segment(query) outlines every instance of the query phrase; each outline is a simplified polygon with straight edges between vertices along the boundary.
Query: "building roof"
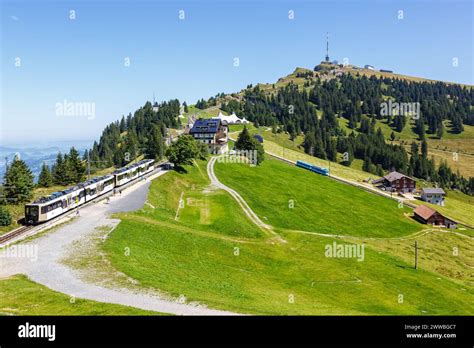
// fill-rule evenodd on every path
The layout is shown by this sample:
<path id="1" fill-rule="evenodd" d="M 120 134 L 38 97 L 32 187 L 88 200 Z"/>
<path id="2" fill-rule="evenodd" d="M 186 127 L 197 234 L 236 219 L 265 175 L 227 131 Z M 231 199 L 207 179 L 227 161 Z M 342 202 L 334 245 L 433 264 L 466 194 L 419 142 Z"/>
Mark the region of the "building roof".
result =
<path id="1" fill-rule="evenodd" d="M 414 213 L 419 216 L 425 220 L 428 220 L 432 215 L 436 213 L 436 211 L 424 205 L 421 205 L 414 209 Z"/>
<path id="2" fill-rule="evenodd" d="M 384 178 L 391 182 L 402 178 L 407 176 L 401 173 L 394 171 L 384 176 Z"/>
<path id="3" fill-rule="evenodd" d="M 217 133 L 221 122 L 221 120 L 216 118 L 211 118 L 213 119 L 198 119 L 194 124 L 191 130 L 190 129 L 190 133 Z"/>
<path id="4" fill-rule="evenodd" d="M 394 171 L 390 173 L 381 178 L 374 181 L 372 182 L 375 184 L 383 181 L 384 179 L 390 182 L 400 179 L 404 177 L 414 180 L 414 179 L 407 176 L 401 173 Z"/>
<path id="5" fill-rule="evenodd" d="M 444 190 L 441 188 L 422 188 L 422 193 L 425 194 L 439 194 L 444 195 L 446 194 Z"/>

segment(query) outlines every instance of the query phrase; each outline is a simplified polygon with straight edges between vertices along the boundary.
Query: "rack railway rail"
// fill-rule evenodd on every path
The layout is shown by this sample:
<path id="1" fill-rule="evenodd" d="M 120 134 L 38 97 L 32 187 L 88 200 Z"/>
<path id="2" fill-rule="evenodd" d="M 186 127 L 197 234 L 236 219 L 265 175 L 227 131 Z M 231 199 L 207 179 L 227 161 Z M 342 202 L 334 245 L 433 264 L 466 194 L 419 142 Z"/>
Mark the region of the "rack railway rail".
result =
<path id="1" fill-rule="evenodd" d="M 7 233 L 0 236 L 0 245 L 1 245 L 13 239 L 26 233 L 34 228 L 34 226 L 22 226 L 12 231 Z"/>

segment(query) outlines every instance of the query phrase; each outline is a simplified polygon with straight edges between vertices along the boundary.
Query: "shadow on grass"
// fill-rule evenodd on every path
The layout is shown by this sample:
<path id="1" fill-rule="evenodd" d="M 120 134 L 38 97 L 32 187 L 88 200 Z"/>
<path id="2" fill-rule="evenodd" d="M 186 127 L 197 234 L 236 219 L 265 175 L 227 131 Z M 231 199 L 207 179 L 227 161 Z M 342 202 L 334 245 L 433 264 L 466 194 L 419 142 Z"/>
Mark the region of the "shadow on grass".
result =
<path id="1" fill-rule="evenodd" d="M 416 215 L 414 214 L 408 217 L 410 218 L 410 219 L 415 222 L 419 224 L 425 225 L 425 226 L 428 224 Z"/>
<path id="2" fill-rule="evenodd" d="M 175 166 L 174 169 L 177 173 L 182 174 L 186 174 L 189 172 L 183 167 L 179 166 Z"/>
<path id="3" fill-rule="evenodd" d="M 401 268 L 407 270 L 413 270 L 415 269 L 414 265 L 410 265 L 396 264 L 396 267 Z"/>

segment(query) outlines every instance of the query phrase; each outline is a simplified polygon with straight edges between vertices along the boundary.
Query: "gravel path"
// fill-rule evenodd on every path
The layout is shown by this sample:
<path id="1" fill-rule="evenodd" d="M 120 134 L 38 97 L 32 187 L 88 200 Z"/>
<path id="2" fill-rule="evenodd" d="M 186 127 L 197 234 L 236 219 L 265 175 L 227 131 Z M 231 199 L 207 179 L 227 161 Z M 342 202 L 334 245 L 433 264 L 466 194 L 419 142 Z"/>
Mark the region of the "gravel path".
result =
<path id="1" fill-rule="evenodd" d="M 212 157 L 209 161 L 207 165 L 207 169 L 208 175 L 211 181 L 212 185 L 226 191 L 235 199 L 252 222 L 258 226 L 266 230 L 272 231 L 272 226 L 265 223 L 261 220 L 249 206 L 247 203 L 239 193 L 231 188 L 221 183 L 216 176 L 214 172 L 214 165 L 218 157 Z"/>
<path id="2" fill-rule="evenodd" d="M 60 262 L 70 254 L 75 242 L 86 239 L 99 227 L 107 225 L 114 226 L 120 221 L 108 217 L 111 213 L 138 210 L 145 203 L 151 179 L 163 175 L 167 171 L 161 171 L 146 181 L 139 182 L 123 191 L 121 195 L 113 196 L 108 204 L 103 201 L 80 209 L 80 215 L 69 223 L 58 227 L 54 230 L 28 242 L 24 242 L 10 247 L 10 254 L 13 247 L 31 248 L 30 251 L 37 247 L 37 257 L 8 257 L 8 247 L 0 252 L 0 278 L 7 277 L 19 273 L 27 275 L 31 280 L 44 285 L 53 290 L 75 297 L 109 303 L 119 304 L 154 311 L 179 315 L 233 315 L 234 313 L 209 309 L 204 306 L 197 306 L 175 302 L 158 296 L 145 293 L 137 293 L 125 288 L 115 289 L 103 287 L 80 280 L 79 273 Z"/>

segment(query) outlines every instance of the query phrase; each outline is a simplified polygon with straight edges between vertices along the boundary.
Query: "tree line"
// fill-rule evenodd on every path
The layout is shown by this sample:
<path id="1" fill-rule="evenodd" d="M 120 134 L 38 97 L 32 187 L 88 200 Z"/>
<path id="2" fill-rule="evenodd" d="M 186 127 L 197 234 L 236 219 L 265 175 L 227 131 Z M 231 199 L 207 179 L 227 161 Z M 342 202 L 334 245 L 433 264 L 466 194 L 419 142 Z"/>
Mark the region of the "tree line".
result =
<path id="1" fill-rule="evenodd" d="M 134 160 L 140 155 L 144 155 L 148 158 L 159 159 L 163 157 L 165 149 L 165 140 L 168 128 L 177 128 L 180 126 L 177 116 L 179 115 L 181 106 L 179 100 L 175 99 L 166 102 L 162 102 L 159 106 L 158 111 L 154 112 L 151 102 L 146 102 L 144 106 L 135 111 L 132 117 L 131 113 L 126 117 L 123 116 L 120 121 L 114 122 L 106 126 L 98 142 L 94 142 L 92 148 L 85 152 L 84 158 L 89 157 L 92 170 L 114 166 L 121 167 Z M 188 105 L 183 105 L 186 109 Z"/>
<path id="2" fill-rule="evenodd" d="M 343 155 L 342 163 L 349 166 L 355 157 L 364 161 L 363 170 L 380 175 L 387 171 L 395 170 L 421 178 L 436 182 L 449 188 L 456 188 L 473 195 L 472 179 L 466 179 L 458 173 L 445 173 L 446 163 L 440 164 L 441 172 L 435 167 L 434 160 L 425 158 L 421 155 L 419 160 L 413 148 L 411 157 L 401 145 L 387 143 L 380 128 L 375 130 L 376 120 L 385 120 L 396 132 L 401 132 L 408 123 L 407 115 L 381 115 L 381 104 L 389 97 L 399 102 L 420 102 L 420 112 L 414 126 L 414 130 L 419 136 L 420 141 L 425 141 L 425 132 L 442 137 L 445 131 L 443 121 L 448 121 L 451 125 L 451 132 L 463 132 L 463 124 L 474 125 L 474 92 L 465 87 L 437 82 L 412 82 L 398 79 L 346 75 L 325 81 L 315 79 L 311 86 L 302 89 L 292 82 L 280 89 L 271 88 L 270 92 L 262 90 L 259 85 L 245 89 L 242 100 L 233 99 L 222 103 L 221 108 L 227 112 L 235 112 L 240 117 L 244 116 L 257 126 L 271 126 L 274 132 L 287 131 L 292 141 L 300 134 L 304 135 L 303 147 L 306 153 L 324 159 L 338 161 L 338 153 Z M 348 119 L 349 132 L 339 126 L 338 117 Z M 395 135 L 392 131 L 391 140 L 395 140 Z M 424 169 L 420 171 L 416 164 L 421 161 L 419 167 Z"/>

